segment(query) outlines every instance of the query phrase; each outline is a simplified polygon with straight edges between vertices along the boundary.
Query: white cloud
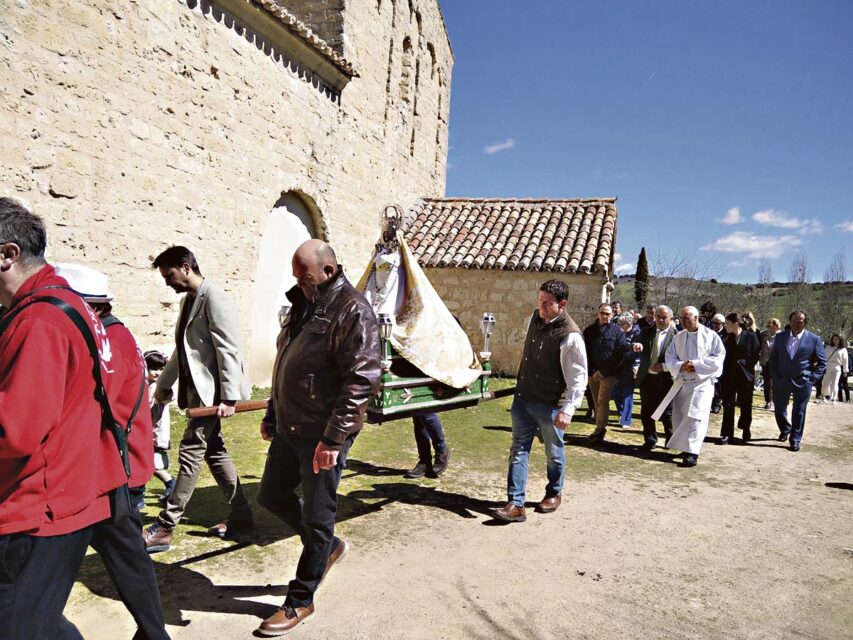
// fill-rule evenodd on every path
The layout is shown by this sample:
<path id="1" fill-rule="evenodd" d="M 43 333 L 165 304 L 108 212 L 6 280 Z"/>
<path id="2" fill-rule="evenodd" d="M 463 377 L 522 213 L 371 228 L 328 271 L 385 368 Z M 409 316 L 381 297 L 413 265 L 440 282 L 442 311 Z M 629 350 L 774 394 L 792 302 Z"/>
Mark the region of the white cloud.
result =
<path id="1" fill-rule="evenodd" d="M 507 138 L 505 141 L 484 147 L 484 152 L 487 154 L 493 154 L 501 152 L 511 148 L 515 146 L 515 141 L 511 138 Z"/>
<path id="2" fill-rule="evenodd" d="M 738 231 L 727 235 L 701 247 L 700 250 L 707 251 L 715 251 L 725 253 L 744 253 L 744 258 L 757 259 L 764 257 L 776 258 L 782 255 L 785 251 L 802 244 L 801 239 L 795 235 L 772 236 L 755 234 L 750 232 Z"/>
<path id="3" fill-rule="evenodd" d="M 617 275 L 632 273 L 635 271 L 635 265 L 632 263 L 624 263 L 622 264 L 618 264 L 614 269 L 614 273 Z"/>
<path id="4" fill-rule="evenodd" d="M 730 225 L 739 224 L 742 220 L 741 211 L 739 207 L 734 207 L 727 210 L 725 214 L 722 218 L 717 220 L 719 222 L 723 224 Z"/>
<path id="5" fill-rule="evenodd" d="M 797 230 L 802 235 L 815 235 L 823 232 L 823 225 L 817 218 L 803 219 L 792 217 L 784 211 L 778 211 L 770 209 L 755 212 L 752 216 L 753 220 L 763 225 L 779 228 Z"/>
<path id="6" fill-rule="evenodd" d="M 847 220 L 835 225 L 835 228 L 848 233 L 853 233 L 853 220 Z"/>

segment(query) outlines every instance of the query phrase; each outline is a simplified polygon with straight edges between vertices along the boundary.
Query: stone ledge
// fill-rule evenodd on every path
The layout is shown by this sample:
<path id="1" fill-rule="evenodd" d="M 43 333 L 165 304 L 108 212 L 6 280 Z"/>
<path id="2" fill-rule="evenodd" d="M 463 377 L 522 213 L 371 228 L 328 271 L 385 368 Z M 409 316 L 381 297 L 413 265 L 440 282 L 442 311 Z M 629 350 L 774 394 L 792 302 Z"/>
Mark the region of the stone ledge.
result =
<path id="1" fill-rule="evenodd" d="M 315 34 L 304 24 L 274 0 L 214 0 L 211 4 L 228 13 L 245 26 L 263 38 L 299 66 L 310 72 L 339 94 L 352 78 L 360 76 L 352 65 Z M 194 3 L 190 0 L 187 2 L 191 8 Z"/>

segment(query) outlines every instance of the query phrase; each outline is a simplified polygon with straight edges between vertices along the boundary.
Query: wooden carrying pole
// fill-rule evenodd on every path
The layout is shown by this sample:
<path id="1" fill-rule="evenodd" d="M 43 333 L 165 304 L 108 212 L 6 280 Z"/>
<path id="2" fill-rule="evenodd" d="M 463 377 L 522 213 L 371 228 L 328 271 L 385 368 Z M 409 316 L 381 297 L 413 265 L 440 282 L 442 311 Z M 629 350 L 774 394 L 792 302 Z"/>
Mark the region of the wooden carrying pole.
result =
<path id="1" fill-rule="evenodd" d="M 240 401 L 235 403 L 234 407 L 236 413 L 266 409 L 269 400 L 254 400 L 252 401 Z M 218 405 L 216 406 L 186 409 L 185 414 L 188 419 L 215 416 L 218 410 Z"/>

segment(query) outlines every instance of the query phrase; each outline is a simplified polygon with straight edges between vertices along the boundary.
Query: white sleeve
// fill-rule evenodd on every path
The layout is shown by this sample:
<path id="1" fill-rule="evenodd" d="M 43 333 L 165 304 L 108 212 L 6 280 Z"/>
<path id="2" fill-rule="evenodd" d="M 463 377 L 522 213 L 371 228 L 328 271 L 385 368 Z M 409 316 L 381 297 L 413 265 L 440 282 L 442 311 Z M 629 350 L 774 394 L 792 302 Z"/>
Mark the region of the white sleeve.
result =
<path id="1" fill-rule="evenodd" d="M 561 341 L 560 350 L 560 361 L 566 385 L 565 401 L 560 411 L 571 417 L 577 408 L 581 405 L 588 380 L 586 350 L 581 333 L 571 332 Z"/>

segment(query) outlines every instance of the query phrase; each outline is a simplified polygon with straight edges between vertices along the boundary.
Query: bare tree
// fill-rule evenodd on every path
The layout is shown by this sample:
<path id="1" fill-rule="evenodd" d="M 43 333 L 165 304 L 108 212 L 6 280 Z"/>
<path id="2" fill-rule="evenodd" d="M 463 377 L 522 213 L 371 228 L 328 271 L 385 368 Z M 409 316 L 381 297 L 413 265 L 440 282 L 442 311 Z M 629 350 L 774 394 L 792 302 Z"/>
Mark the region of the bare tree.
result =
<path id="1" fill-rule="evenodd" d="M 654 255 L 652 262 L 654 277 L 650 286 L 650 298 L 659 304 L 665 304 L 676 310 L 685 305 L 699 306 L 704 300 L 713 299 L 715 295 L 719 295 L 720 286 L 718 282 L 725 274 L 725 268 L 720 266 L 719 257 L 713 256 L 704 262 L 697 262 L 695 253 L 684 253 L 664 254 L 659 251 Z"/>
<path id="2" fill-rule="evenodd" d="M 788 289 L 791 311 L 801 309 L 806 311 L 811 304 L 811 287 L 809 281 L 809 270 L 807 258 L 803 249 L 798 249 L 795 254 L 789 270 L 789 285 Z"/>
<path id="3" fill-rule="evenodd" d="M 818 301 L 818 324 L 822 334 L 827 337 L 835 333 L 844 333 L 849 326 L 850 319 L 849 304 L 851 298 L 849 288 L 845 283 L 846 279 L 846 257 L 843 249 L 834 255 L 830 264 L 824 274 L 824 281 Z"/>
<path id="4" fill-rule="evenodd" d="M 758 268 L 758 281 L 756 287 L 750 291 L 749 302 L 759 328 L 764 326 L 773 313 L 773 290 L 772 283 L 773 281 L 770 261 L 766 256 L 760 260 Z"/>
<path id="5" fill-rule="evenodd" d="M 759 263 L 758 284 L 766 287 L 772 283 L 772 271 L 770 262 L 768 258 L 764 256 Z"/>

